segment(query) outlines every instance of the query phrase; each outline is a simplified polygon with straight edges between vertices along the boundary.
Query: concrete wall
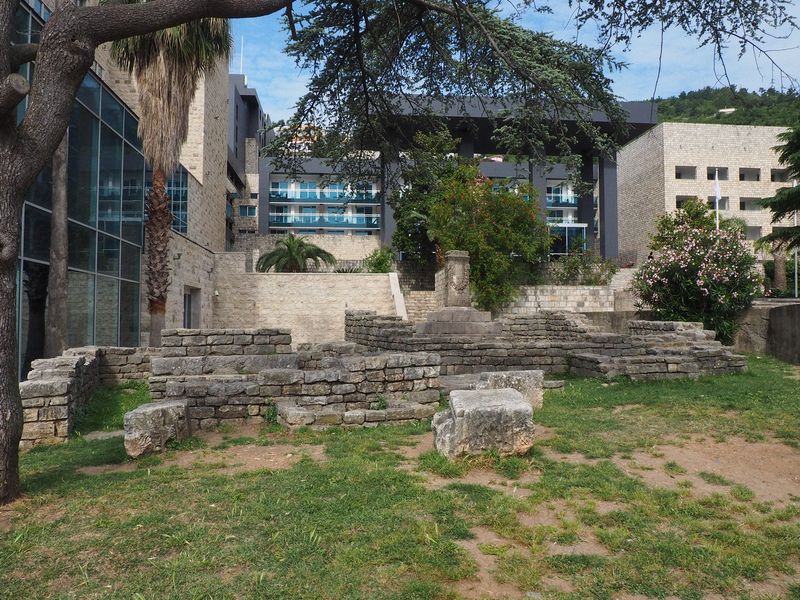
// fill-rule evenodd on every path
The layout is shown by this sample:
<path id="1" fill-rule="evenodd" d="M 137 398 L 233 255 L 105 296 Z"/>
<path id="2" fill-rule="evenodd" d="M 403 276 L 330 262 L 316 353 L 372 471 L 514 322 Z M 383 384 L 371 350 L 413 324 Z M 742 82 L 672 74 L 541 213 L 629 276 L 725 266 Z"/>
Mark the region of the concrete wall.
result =
<path id="1" fill-rule="evenodd" d="M 316 245 L 332 253 L 338 261 L 353 261 L 362 260 L 374 251 L 380 248 L 380 236 L 328 235 L 309 235 L 307 241 Z M 232 250 L 238 252 L 252 252 L 257 249 L 261 255 L 274 249 L 276 242 L 284 237 L 282 234 L 265 234 L 251 235 L 243 234 L 237 236 Z"/>
<path id="2" fill-rule="evenodd" d="M 326 273 L 287 274 L 269 273 L 245 273 L 242 266 L 238 271 L 220 266 L 217 270 L 216 290 L 220 294 L 215 299 L 214 328 L 280 327 L 291 330 L 294 343 L 339 341 L 344 340 L 345 326 L 345 310 L 371 310 L 383 315 L 396 315 L 395 305 L 391 292 L 389 274 L 348 274 Z M 231 256 L 228 263 L 234 263 L 236 258 Z"/>
<path id="3" fill-rule="evenodd" d="M 707 178 L 707 168 L 728 168 L 727 179 L 720 181 L 721 195 L 728 198 L 728 208 L 720 211 L 722 216 L 742 218 L 750 227 L 759 227 L 761 236 L 772 231 L 771 213 L 765 209 L 753 210 L 740 210 L 739 199 L 771 197 L 780 188 L 791 184 L 771 181 L 771 170 L 783 168 L 773 147 L 779 144 L 778 135 L 786 129 L 777 127 L 677 123 L 663 123 L 622 148 L 619 154 L 619 209 L 620 251 L 640 262 L 648 255 L 648 235 L 654 232 L 657 218 L 662 214 L 676 210 L 676 196 L 696 196 L 706 200 L 715 196 L 714 181 Z M 740 181 L 740 168 L 760 169 L 760 181 Z M 676 178 L 676 167 L 695 167 L 695 178 Z"/>

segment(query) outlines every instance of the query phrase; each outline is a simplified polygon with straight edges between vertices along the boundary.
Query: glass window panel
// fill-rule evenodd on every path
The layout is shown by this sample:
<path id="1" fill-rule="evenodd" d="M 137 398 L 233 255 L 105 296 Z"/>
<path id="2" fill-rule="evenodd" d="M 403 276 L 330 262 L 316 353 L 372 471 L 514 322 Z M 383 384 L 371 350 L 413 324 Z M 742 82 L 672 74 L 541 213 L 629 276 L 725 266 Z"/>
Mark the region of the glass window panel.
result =
<path id="1" fill-rule="evenodd" d="M 48 160 L 48 163 L 39 173 L 26 194 L 26 201 L 50 209 L 52 200 L 52 165 Z"/>
<path id="2" fill-rule="evenodd" d="M 24 222 L 23 253 L 24 257 L 49 262 L 50 239 L 51 227 L 51 216 L 48 212 L 26 205 L 25 210 Z"/>
<path id="3" fill-rule="evenodd" d="M 129 279 L 135 281 L 140 281 L 140 248 L 126 243 L 122 243 L 121 248 L 121 272 L 120 276 L 125 279 Z"/>
<path id="4" fill-rule="evenodd" d="M 120 305 L 119 342 L 120 346 L 131 347 L 139 346 L 140 299 L 139 290 L 139 285 L 130 282 L 120 281 Z"/>
<path id="5" fill-rule="evenodd" d="M 125 139 L 141 152 L 142 147 L 140 138 L 138 136 L 138 120 L 129 111 L 125 111 Z"/>
<path id="6" fill-rule="evenodd" d="M 119 280 L 98 275 L 96 285 L 97 293 L 95 305 L 96 312 L 95 321 L 96 332 L 95 344 L 114 346 L 118 345 L 119 299 Z"/>
<path id="7" fill-rule="evenodd" d="M 69 238 L 68 261 L 69 267 L 94 272 L 95 270 L 96 248 L 96 235 L 95 231 L 71 222 L 70 221 L 68 233 Z"/>
<path id="8" fill-rule="evenodd" d="M 22 368 L 22 374 L 26 376 L 30 369 L 31 361 L 44 357 L 45 320 L 49 267 L 45 265 L 24 261 L 22 285 L 20 324 L 20 341 Z"/>
<path id="9" fill-rule="evenodd" d="M 110 94 L 107 90 L 103 89 L 102 94 L 102 109 L 101 116 L 103 121 L 122 136 L 125 110 L 120 102 Z"/>
<path id="10" fill-rule="evenodd" d="M 122 196 L 122 237 L 141 246 L 142 240 L 144 189 L 144 160 L 141 154 L 129 145 L 125 143 L 124 150 L 123 183 Z"/>
<path id="11" fill-rule="evenodd" d="M 93 111 L 99 114 L 100 110 L 100 105 L 101 85 L 97 79 L 91 74 L 87 74 L 84 79 L 77 93 L 77 98 Z"/>
<path id="12" fill-rule="evenodd" d="M 99 121 L 88 110 L 75 103 L 72 115 L 69 138 L 68 182 L 69 217 L 90 225 L 95 225 L 96 220 L 98 160 L 99 141 L 98 137 Z"/>
<path id="13" fill-rule="evenodd" d="M 30 43 L 39 43 L 40 41 L 42 27 L 36 20 L 36 19 L 31 18 L 30 35 Z"/>
<path id="14" fill-rule="evenodd" d="M 120 234 L 120 222 L 122 187 L 122 162 L 123 144 L 122 139 L 103 124 L 101 133 L 99 175 L 98 228 L 116 235 Z"/>
<path id="15" fill-rule="evenodd" d="M 106 235 L 98 234 L 97 263 L 97 272 L 106 275 L 119 276 L 120 268 L 120 240 Z"/>
<path id="16" fill-rule="evenodd" d="M 29 43 L 30 19 L 30 15 L 27 11 L 20 7 L 15 11 L 14 22 L 14 29 L 12 39 L 14 43 Z"/>
<path id="17" fill-rule="evenodd" d="M 94 344 L 94 286 L 95 276 L 70 270 L 68 276 L 67 307 L 67 334 L 69 347 L 77 347 Z"/>

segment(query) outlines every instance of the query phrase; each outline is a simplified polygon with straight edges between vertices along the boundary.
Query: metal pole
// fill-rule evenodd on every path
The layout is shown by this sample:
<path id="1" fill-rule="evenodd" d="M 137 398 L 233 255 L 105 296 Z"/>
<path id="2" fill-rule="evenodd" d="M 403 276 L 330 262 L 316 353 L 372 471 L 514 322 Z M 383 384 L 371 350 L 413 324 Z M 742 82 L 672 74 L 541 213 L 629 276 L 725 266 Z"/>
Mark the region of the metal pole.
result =
<path id="1" fill-rule="evenodd" d="M 794 296 L 797 300 L 798 296 L 798 249 L 799 248 L 795 247 L 794 252 Z M 796 228 L 798 224 L 798 212 L 799 211 L 795 210 L 793 220 L 794 227 Z M 793 179 L 793 187 L 797 187 L 797 181 Z"/>
<path id="2" fill-rule="evenodd" d="M 721 193 L 719 183 L 718 172 L 718 168 L 715 168 L 715 211 L 716 225 L 716 229 L 719 230 L 719 202 Z"/>

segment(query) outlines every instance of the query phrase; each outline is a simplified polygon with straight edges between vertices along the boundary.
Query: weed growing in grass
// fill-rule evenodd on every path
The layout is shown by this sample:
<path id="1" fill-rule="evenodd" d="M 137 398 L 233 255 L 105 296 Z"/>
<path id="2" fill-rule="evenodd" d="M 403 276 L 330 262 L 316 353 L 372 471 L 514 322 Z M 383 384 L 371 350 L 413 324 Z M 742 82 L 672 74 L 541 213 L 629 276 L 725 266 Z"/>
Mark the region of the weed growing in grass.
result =
<path id="1" fill-rule="evenodd" d="M 714 485 L 723 486 L 730 486 L 734 484 L 727 479 L 720 475 L 712 472 L 704 471 L 698 472 L 698 476 L 702 479 L 707 483 Z"/>
<path id="2" fill-rule="evenodd" d="M 182 441 L 172 440 L 167 443 L 167 449 L 175 451 L 192 451 L 206 448 L 208 445 L 204 439 L 194 436 L 192 436 Z"/>
<path id="3" fill-rule="evenodd" d="M 737 500 L 744 502 L 748 502 L 754 499 L 755 495 L 753 491 L 745 485 L 737 484 L 732 487 L 730 491 L 732 497 Z"/>
<path id="4" fill-rule="evenodd" d="M 674 461 L 669 461 L 664 464 L 664 469 L 668 474 L 673 475 L 686 474 L 687 470 Z"/>

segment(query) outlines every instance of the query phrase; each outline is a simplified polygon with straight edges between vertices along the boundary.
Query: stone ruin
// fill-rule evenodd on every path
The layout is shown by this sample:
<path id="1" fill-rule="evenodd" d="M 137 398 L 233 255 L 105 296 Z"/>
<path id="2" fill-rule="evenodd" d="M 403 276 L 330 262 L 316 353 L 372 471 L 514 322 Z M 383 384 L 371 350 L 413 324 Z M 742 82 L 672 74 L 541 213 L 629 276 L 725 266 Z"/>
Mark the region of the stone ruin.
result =
<path id="1" fill-rule="evenodd" d="M 187 422 L 191 431 L 212 428 L 222 423 L 241 424 L 275 414 L 279 423 L 291 427 L 306 426 L 317 428 L 332 426 L 371 427 L 383 422 L 405 422 L 432 417 L 439 402 L 439 357 L 433 353 L 373 352 L 353 343 L 330 343 L 318 345 L 302 345 L 297 352 L 290 352 L 291 337 L 289 330 L 271 329 L 241 330 L 179 330 L 165 330 L 162 334 L 163 351 L 161 357 L 152 360 L 151 393 L 153 400 L 179 400 L 186 403 Z"/>

